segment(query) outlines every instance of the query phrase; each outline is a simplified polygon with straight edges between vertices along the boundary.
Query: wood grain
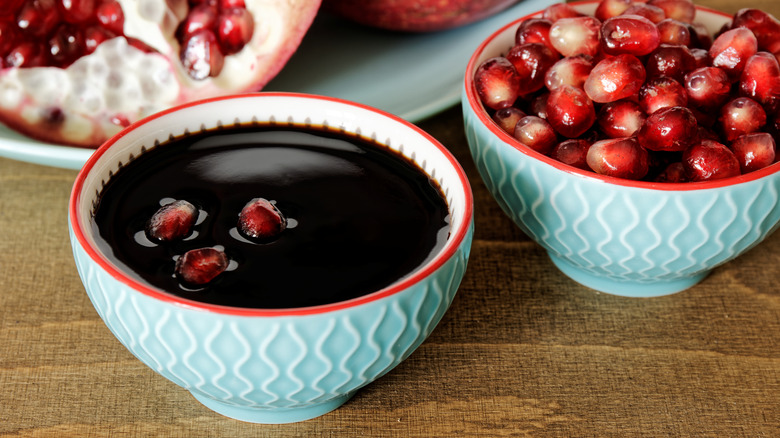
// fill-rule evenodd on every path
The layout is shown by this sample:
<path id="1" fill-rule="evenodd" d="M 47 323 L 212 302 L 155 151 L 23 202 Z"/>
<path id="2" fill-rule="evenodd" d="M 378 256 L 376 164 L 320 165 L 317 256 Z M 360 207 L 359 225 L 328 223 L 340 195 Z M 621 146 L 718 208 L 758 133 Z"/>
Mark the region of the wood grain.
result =
<path id="1" fill-rule="evenodd" d="M 467 150 L 459 108 L 454 107 L 419 124 L 453 151 L 469 174 L 476 198 L 477 228 L 468 272 L 452 306 L 430 338 L 405 362 L 336 411 L 316 419 L 292 425 L 255 425 L 224 418 L 203 407 L 186 392 L 148 369 L 119 344 L 95 313 L 78 278 L 68 242 L 66 204 L 76 172 L 0 159 L 0 364 L 0 435 L 7 437 L 163 436 L 182 437 L 217 436 L 330 436 L 626 437 L 659 436 L 733 437 L 776 437 L 780 435 L 780 238 L 777 232 L 747 254 L 715 271 L 699 285 L 676 295 L 651 299 L 629 299 L 593 292 L 560 275 L 542 249 L 521 233 L 500 210 L 479 179 Z M 747 5 L 721 0 L 707 0 L 706 5 L 731 12 Z M 772 0 L 751 0 L 750 5 L 780 13 L 780 5 Z"/>

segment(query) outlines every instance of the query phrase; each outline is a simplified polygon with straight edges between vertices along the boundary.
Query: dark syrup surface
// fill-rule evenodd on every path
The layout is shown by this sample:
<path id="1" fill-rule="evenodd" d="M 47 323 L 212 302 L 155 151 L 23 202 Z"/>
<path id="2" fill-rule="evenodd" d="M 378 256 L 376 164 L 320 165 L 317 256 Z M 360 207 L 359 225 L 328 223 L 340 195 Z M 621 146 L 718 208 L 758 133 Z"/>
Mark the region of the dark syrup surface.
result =
<path id="1" fill-rule="evenodd" d="M 144 153 L 120 169 L 105 186 L 94 215 L 93 227 L 97 228 L 104 251 L 142 281 L 188 299 L 222 305 L 252 308 L 294 308 L 332 303 L 354 298 L 386 287 L 422 265 L 445 244 L 449 230 L 448 207 L 439 188 L 417 165 L 386 147 L 348 134 L 302 127 L 273 127 L 260 125 L 221 129 L 176 139 Z M 186 199 L 200 210 L 199 220 L 192 233 L 180 241 L 153 245 L 144 234 L 145 223 L 166 199 Z M 175 259 L 192 248 L 221 247 L 232 262 L 230 268 L 204 287 L 194 290 L 181 284 L 174 274 Z M 239 213 L 246 203 L 259 196 L 272 201 L 288 219 L 288 227 L 277 239 L 267 243 L 255 243 L 243 238 L 236 228 Z"/>

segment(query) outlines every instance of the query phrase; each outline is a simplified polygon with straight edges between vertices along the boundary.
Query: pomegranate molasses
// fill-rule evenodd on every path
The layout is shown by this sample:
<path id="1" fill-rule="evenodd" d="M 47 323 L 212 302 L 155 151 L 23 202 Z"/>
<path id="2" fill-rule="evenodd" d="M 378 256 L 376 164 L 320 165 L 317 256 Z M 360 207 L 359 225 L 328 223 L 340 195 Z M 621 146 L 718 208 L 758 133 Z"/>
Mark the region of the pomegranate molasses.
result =
<path id="1" fill-rule="evenodd" d="M 371 140 L 331 130 L 299 126 L 251 125 L 218 129 L 173 139 L 144 153 L 123 166 L 105 185 L 94 213 L 93 224 L 113 261 L 147 284 L 185 298 L 225 306 L 256 308 L 293 308 L 320 305 L 352 299 L 390 285 L 420 267 L 445 244 L 449 231 L 448 207 L 438 185 L 413 162 L 385 146 Z M 156 239 L 149 231 L 150 219 L 166 204 L 185 201 L 197 208 L 195 221 L 185 235 L 171 240 Z M 274 238 L 254 239 L 241 230 L 239 216 L 244 208 L 259 199 L 280 213 L 285 224 Z M 188 283 L 180 272 L 184 253 L 194 257 L 204 248 L 212 248 L 228 257 L 228 264 L 203 284 Z"/>

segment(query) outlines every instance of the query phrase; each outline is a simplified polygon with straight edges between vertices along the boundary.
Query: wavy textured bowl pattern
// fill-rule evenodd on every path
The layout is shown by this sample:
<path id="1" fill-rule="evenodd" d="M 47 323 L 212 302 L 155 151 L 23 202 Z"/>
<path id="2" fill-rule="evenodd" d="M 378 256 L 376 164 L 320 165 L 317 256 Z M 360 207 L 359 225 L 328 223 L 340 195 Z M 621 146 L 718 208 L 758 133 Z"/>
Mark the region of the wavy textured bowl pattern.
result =
<path id="1" fill-rule="evenodd" d="M 262 423 L 283 423 L 306 420 L 329 412 L 344 403 L 360 388 L 384 375 L 409 356 L 430 334 L 449 307 L 465 273 L 473 236 L 473 199 L 465 173 L 451 154 L 429 135 L 398 118 L 361 105 L 330 98 L 286 93 L 264 93 L 214 99 L 161 113 L 130 128 L 96 151 L 77 179 L 70 202 L 69 228 L 76 267 L 93 305 L 110 330 L 129 351 L 156 372 L 191 392 L 196 399 L 218 413 L 246 421 Z M 450 236 L 442 249 L 420 268 L 386 288 L 349 301 L 308 308 L 292 309 L 243 309 L 209 305 L 177 297 L 141 283 L 104 255 L 90 220 L 102 188 L 113 175 L 145 150 L 163 146 L 168 137 L 234 123 L 251 123 L 255 121 L 325 126 L 375 139 L 409 157 L 439 184 L 447 199 L 450 212 Z"/>
<path id="2" fill-rule="evenodd" d="M 593 173 L 571 168 L 523 147 L 494 124 L 479 102 L 472 80 L 475 69 L 486 59 L 503 54 L 513 45 L 516 30 L 523 17 L 498 30 L 481 44 L 469 61 L 462 92 L 462 105 L 466 135 L 474 162 L 486 186 L 501 207 L 527 235 L 544 247 L 557 267 L 575 281 L 598 290 L 619 295 L 642 297 L 670 294 L 683 290 L 699 282 L 714 268 L 733 259 L 759 243 L 776 229 L 780 220 L 780 164 L 724 182 L 669 184 L 634 182 L 599 176 Z M 731 18 L 727 14 L 699 7 L 696 19 L 714 33 Z M 598 4 L 595 0 L 572 4 L 581 12 L 592 13 Z"/>
<path id="3" fill-rule="evenodd" d="M 697 283 L 714 267 L 733 259 L 758 243 L 777 228 L 780 220 L 780 174 L 739 184 L 709 189 L 668 191 L 625 186 L 617 188 L 598 179 L 562 171 L 511 147 L 489 131 L 470 111 L 465 111 L 465 130 L 475 164 L 487 187 L 504 211 L 529 236 L 544 247 L 561 270 L 583 284 L 615 294 L 644 296 L 676 292 Z"/>

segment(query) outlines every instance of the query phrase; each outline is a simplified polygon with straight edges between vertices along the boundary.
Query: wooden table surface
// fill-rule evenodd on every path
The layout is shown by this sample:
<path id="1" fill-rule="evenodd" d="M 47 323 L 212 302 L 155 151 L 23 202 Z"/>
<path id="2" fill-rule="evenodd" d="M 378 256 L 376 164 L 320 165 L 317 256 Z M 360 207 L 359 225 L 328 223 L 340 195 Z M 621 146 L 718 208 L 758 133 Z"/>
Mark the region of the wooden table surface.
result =
<path id="1" fill-rule="evenodd" d="M 340 409 L 315 419 L 291 425 L 256 425 L 221 417 L 201 405 L 187 392 L 153 372 L 135 358 L 112 336 L 91 305 L 77 276 L 67 233 L 66 207 L 75 172 L 0 158 L 0 367 L 0 436 L 334 436 L 463 436 L 628 437 L 635 436 L 780 437 L 780 232 L 774 235 L 742 257 L 719 268 L 697 286 L 672 296 L 648 299 L 629 299 L 598 293 L 577 284 L 560 274 L 541 248 L 521 233 L 499 209 L 481 182 L 467 150 L 459 107 L 454 107 L 419 124 L 453 151 L 468 173 L 476 199 L 476 232 L 468 271 L 451 307 L 429 339 L 406 362 L 361 391 Z M 747 5 L 727 0 L 708 0 L 701 3 L 730 12 Z M 780 4 L 773 0 L 750 0 L 750 6 L 764 8 L 780 16 Z"/>

